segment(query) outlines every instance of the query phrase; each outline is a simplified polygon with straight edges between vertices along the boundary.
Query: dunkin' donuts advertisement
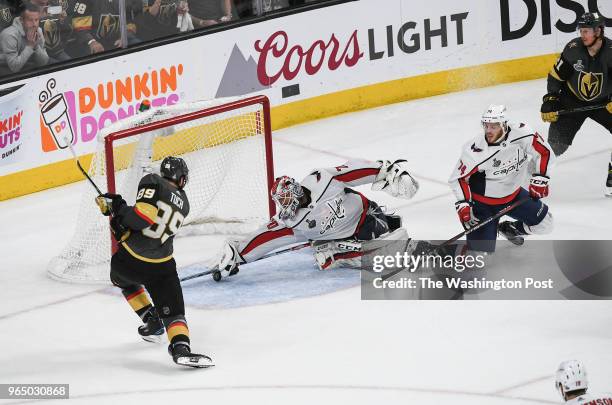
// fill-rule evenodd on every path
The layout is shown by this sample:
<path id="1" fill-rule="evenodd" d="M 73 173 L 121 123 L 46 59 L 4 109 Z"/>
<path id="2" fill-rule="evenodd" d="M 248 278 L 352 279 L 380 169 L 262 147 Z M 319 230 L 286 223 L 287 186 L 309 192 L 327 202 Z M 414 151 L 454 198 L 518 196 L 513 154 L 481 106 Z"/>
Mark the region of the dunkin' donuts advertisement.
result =
<path id="1" fill-rule="evenodd" d="M 26 85 L 20 85 L 3 91 L 0 97 L 0 102 L 3 106 L 0 110 L 0 166 L 8 165 L 16 162 L 23 158 L 24 152 L 23 144 L 25 134 L 23 128 L 24 122 L 28 117 L 23 107 L 28 105 L 23 96 L 25 93 Z"/>
<path id="2" fill-rule="evenodd" d="M 75 110 L 69 110 L 63 93 L 52 95 L 56 85 L 55 79 L 49 79 L 46 88 L 39 95 L 41 118 L 41 133 L 42 147 L 44 151 L 67 148 L 70 144 L 74 144 L 76 139 L 72 124 L 75 120 Z M 48 142 L 51 138 L 52 142 Z"/>
<path id="3" fill-rule="evenodd" d="M 70 70 L 30 79 L 24 83 L 0 90 L 0 178 L 5 175 L 69 159 L 71 155 L 67 149 L 71 144 L 80 156 L 96 151 L 96 140 L 101 130 L 115 122 L 136 115 L 143 100 L 148 100 L 154 108 L 173 105 L 186 100 L 185 87 L 184 64 L 176 63 L 130 72 L 119 72 L 97 79 L 90 77 L 70 81 Z"/>
<path id="4" fill-rule="evenodd" d="M 67 148 L 69 144 L 75 145 L 79 143 L 92 144 L 101 129 L 119 120 L 133 116 L 138 110 L 142 101 L 148 99 L 154 108 L 177 104 L 182 97 L 177 91 L 181 83 L 184 69 L 182 63 L 127 75 L 117 79 L 101 81 L 76 88 L 64 85 L 65 90 L 58 91 L 56 78 L 49 78 L 38 97 L 40 104 L 40 119 L 41 147 L 43 152 L 48 153 Z M 87 151 L 94 151 L 90 146 Z"/>

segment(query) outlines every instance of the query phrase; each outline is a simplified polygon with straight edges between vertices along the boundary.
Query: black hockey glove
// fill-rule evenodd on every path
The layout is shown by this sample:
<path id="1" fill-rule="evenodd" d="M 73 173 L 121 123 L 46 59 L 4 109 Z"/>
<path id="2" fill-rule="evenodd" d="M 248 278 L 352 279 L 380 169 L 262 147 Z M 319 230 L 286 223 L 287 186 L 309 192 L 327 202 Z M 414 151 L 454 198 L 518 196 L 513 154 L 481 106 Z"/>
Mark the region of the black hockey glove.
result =
<path id="1" fill-rule="evenodd" d="M 124 241 L 129 237 L 130 233 L 129 229 L 124 225 L 121 220 L 121 216 L 113 216 L 110 221 L 110 225 L 112 233 L 116 241 L 120 243 Z"/>
<path id="2" fill-rule="evenodd" d="M 126 201 L 124 200 L 120 194 L 106 193 L 101 196 L 107 201 L 107 205 L 109 205 L 114 215 L 118 215 L 121 209 L 127 205 Z"/>
<path id="3" fill-rule="evenodd" d="M 96 197 L 95 201 L 103 215 L 108 216 L 112 214 L 118 214 L 122 207 L 127 205 L 125 201 L 121 196 L 117 194 L 106 193 Z"/>
<path id="4" fill-rule="evenodd" d="M 544 122 L 556 122 L 558 119 L 558 112 L 563 109 L 563 106 L 559 99 L 558 95 L 550 93 L 543 96 L 543 102 L 541 108 L 541 117 Z"/>

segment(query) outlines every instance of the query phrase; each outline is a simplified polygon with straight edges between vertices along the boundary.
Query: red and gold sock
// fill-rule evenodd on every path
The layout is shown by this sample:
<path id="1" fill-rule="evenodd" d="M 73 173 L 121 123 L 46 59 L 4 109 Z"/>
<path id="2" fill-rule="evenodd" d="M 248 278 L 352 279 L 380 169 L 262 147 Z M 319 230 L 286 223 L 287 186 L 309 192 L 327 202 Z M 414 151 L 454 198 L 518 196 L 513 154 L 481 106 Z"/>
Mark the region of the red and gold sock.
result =
<path id="1" fill-rule="evenodd" d="M 189 332 L 186 320 L 184 316 L 180 315 L 169 318 L 165 318 L 164 322 L 170 343 L 174 344 L 178 342 L 185 343 L 188 345 L 190 341 L 189 336 Z"/>
<path id="2" fill-rule="evenodd" d="M 139 286 L 140 287 L 122 289 L 122 293 L 132 308 L 141 319 L 145 320 L 146 316 L 152 307 L 152 305 L 143 287 Z"/>

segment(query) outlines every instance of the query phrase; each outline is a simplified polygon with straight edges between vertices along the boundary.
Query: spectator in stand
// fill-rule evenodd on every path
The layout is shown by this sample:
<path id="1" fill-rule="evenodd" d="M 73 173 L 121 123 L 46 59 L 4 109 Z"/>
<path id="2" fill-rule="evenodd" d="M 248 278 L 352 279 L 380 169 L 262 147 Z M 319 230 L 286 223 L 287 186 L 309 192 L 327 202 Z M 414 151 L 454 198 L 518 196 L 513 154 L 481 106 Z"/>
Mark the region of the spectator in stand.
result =
<path id="1" fill-rule="evenodd" d="M 0 46 L 2 53 L 0 57 L 10 72 L 18 72 L 46 65 L 49 59 L 45 49 L 43 33 L 39 26 L 41 11 L 37 5 L 30 3 L 25 3 L 19 16 L 14 19 L 12 25 L 7 28 L 0 33 Z"/>
<path id="2" fill-rule="evenodd" d="M 189 8 L 194 26 L 196 29 L 234 20 L 234 15 L 233 4 L 232 0 L 191 0 L 189 3 Z"/>
<path id="3" fill-rule="evenodd" d="M 1 31 L 8 27 L 12 24 L 14 18 L 18 15 L 19 11 L 20 2 L 17 0 L 0 0 L 0 31 Z"/>
<path id="4" fill-rule="evenodd" d="M 234 10 L 236 15 L 238 19 L 246 18 L 254 16 L 253 9 L 253 0 L 233 0 Z"/>
<path id="5" fill-rule="evenodd" d="M 246 18 L 254 16 L 261 15 L 265 13 L 290 7 L 295 7 L 322 0 L 234 0 L 234 5 L 238 18 Z"/>
<path id="6" fill-rule="evenodd" d="M 176 34 L 194 29 L 191 18 L 187 1 L 183 0 L 144 0 L 144 7 L 135 11 L 134 18 L 137 28 L 136 37 L 143 41 L 148 41 Z"/>
<path id="7" fill-rule="evenodd" d="M 119 14 L 119 0 L 69 0 L 68 13 L 74 33 L 75 39 L 74 49 L 69 50 L 75 56 L 84 56 L 98 53 L 122 47 Z M 135 36 L 136 26 L 131 19 L 133 12 L 132 8 L 135 1 L 127 0 L 126 5 L 128 40 L 128 45 L 140 42 Z"/>
<path id="8" fill-rule="evenodd" d="M 40 26 L 42 30 L 45 42 L 45 46 L 49 59 L 49 63 L 54 63 L 69 60 L 70 56 L 65 51 L 66 43 L 72 35 L 72 27 L 68 18 L 66 11 L 58 0 L 31 0 L 33 4 L 38 5 L 41 9 L 41 13 Z"/>

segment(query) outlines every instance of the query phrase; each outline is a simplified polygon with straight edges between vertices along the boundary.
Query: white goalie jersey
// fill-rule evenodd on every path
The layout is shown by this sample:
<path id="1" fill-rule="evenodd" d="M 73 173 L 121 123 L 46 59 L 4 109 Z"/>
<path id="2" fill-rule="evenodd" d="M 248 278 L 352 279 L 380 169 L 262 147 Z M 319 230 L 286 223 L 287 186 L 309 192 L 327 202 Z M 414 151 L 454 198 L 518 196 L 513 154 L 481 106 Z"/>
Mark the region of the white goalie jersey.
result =
<path id="1" fill-rule="evenodd" d="M 477 201 L 487 204 L 502 204 L 510 202 L 516 197 L 525 181 L 528 174 L 537 174 L 548 177 L 551 165 L 554 160 L 554 154 L 549 144 L 535 131 L 524 123 L 510 123 L 505 139 L 497 144 L 488 144 L 484 135 L 479 135 L 465 144 L 460 158 L 449 179 L 449 183 L 458 201 Z M 528 173 L 529 161 L 533 161 L 532 169 L 535 173 Z"/>
<path id="2" fill-rule="evenodd" d="M 238 252 L 247 263 L 258 259 L 270 252 L 285 246 L 300 242 L 328 240 L 339 240 L 348 238 L 358 233 L 367 215 L 371 202 L 362 194 L 349 188 L 374 182 L 381 171 L 381 163 L 358 160 L 353 160 L 336 167 L 315 169 L 299 183 L 310 192 L 310 201 L 308 207 L 298 208 L 294 217 L 290 219 L 282 220 L 277 216 L 273 217 L 267 224 L 238 243 Z M 419 185 L 414 182 L 414 194 Z"/>

